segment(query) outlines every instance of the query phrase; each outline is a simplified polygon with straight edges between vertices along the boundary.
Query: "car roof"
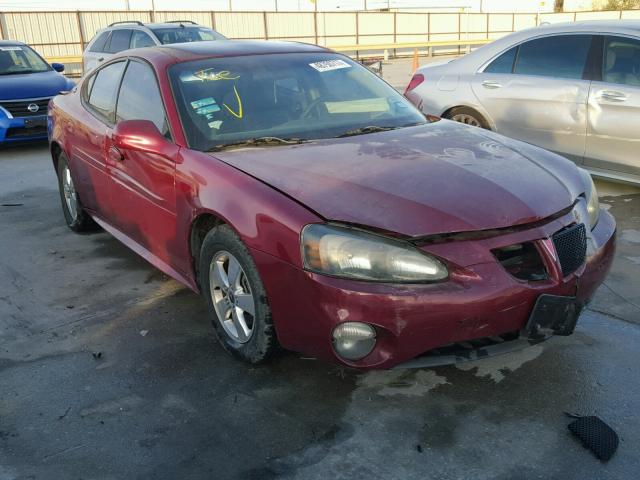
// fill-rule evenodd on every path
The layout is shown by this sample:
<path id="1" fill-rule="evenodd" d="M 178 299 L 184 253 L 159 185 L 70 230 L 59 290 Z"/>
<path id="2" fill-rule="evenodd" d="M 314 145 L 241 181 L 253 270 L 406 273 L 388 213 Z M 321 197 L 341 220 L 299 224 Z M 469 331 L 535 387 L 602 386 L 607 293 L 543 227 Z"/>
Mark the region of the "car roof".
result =
<path id="1" fill-rule="evenodd" d="M 164 52 L 176 58 L 183 59 L 189 59 L 195 57 L 216 57 L 286 53 L 295 53 L 328 52 L 326 48 L 315 45 L 298 42 L 280 41 L 250 40 L 225 40 L 224 42 L 220 41 L 210 41 L 192 42 L 160 46 L 155 48 Z"/>
<path id="2" fill-rule="evenodd" d="M 619 32 L 628 31 L 631 33 L 640 33 L 640 20 L 591 20 L 587 21 L 567 22 L 553 24 L 544 24 L 535 28 L 556 32 L 582 31 L 595 32 L 601 31 L 604 32 L 615 31 Z M 526 31 L 531 31 L 534 29 L 529 29 Z"/>
<path id="3" fill-rule="evenodd" d="M 550 24 L 546 24 L 521 30 L 508 34 L 481 47 L 449 64 L 453 69 L 471 70 L 475 70 L 493 58 L 516 45 L 532 39 L 552 35 L 577 33 L 594 34 L 625 34 L 640 37 L 640 20 L 593 20 Z M 443 65 L 442 68 L 446 70 L 447 66 Z"/>
<path id="4" fill-rule="evenodd" d="M 27 45 L 22 42 L 10 40 L 0 40 L 0 46 L 4 45 L 5 46 L 25 46 Z"/>
<path id="5" fill-rule="evenodd" d="M 211 29 L 211 27 L 195 23 L 186 20 L 182 23 L 178 22 L 154 23 L 138 23 L 135 21 L 120 23 L 113 25 L 109 25 L 102 30 L 126 29 L 135 28 L 157 29 L 172 28 L 181 28 L 181 26 L 185 28 L 191 27 L 200 28 L 204 28 Z"/>

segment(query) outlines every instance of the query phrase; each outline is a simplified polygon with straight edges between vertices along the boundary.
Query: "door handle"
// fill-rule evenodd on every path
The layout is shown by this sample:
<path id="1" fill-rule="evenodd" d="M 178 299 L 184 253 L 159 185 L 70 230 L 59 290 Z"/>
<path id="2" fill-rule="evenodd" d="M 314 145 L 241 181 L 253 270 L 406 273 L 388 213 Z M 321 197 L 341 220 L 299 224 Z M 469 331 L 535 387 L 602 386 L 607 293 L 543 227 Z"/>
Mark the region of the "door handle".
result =
<path id="1" fill-rule="evenodd" d="M 104 59 L 104 57 L 100 57 L 99 59 L 98 57 L 98 62 L 102 62 Z"/>
<path id="2" fill-rule="evenodd" d="M 599 97 L 602 99 L 613 102 L 623 102 L 627 100 L 627 96 L 623 93 L 615 91 L 605 90 L 600 92 Z"/>
<path id="3" fill-rule="evenodd" d="M 488 80 L 482 82 L 482 86 L 488 89 L 497 89 L 502 87 L 503 86 L 499 83 L 492 81 L 488 81 Z"/>
<path id="4" fill-rule="evenodd" d="M 125 158 L 123 153 L 116 147 L 112 145 L 111 145 L 109 149 L 109 157 L 113 160 L 118 162 L 122 162 Z"/>

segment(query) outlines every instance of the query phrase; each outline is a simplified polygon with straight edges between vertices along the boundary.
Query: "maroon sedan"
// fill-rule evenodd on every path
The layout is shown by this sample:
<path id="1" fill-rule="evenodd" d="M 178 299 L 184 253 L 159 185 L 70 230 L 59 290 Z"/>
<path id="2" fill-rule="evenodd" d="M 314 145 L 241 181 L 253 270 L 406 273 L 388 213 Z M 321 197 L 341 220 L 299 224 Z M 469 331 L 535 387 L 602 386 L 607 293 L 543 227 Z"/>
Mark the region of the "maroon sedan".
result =
<path id="1" fill-rule="evenodd" d="M 266 359 L 280 347 L 359 368 L 434 365 L 499 353 L 572 332 L 581 310 L 604 279 L 613 258 L 616 225 L 611 215 L 599 209 L 597 194 L 589 175 L 571 162 L 539 148 L 456 123 L 425 117 L 386 83 L 351 59 L 319 47 L 295 43 L 233 41 L 169 46 L 123 52 L 84 78 L 73 92 L 54 98 L 49 111 L 50 145 L 67 225 L 76 232 L 98 224 L 161 270 L 205 297 L 219 338 L 225 349 L 252 364 Z"/>

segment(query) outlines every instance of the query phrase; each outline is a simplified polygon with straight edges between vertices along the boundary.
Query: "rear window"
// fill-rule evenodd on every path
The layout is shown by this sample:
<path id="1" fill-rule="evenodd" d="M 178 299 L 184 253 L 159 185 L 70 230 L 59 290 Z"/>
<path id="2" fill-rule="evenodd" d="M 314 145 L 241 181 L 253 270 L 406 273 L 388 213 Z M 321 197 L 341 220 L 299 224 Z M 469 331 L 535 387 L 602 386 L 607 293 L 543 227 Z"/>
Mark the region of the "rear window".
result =
<path id="1" fill-rule="evenodd" d="M 109 36 L 111 32 L 102 32 L 93 43 L 89 51 L 94 52 L 104 52 L 105 50 L 105 46 L 108 40 Z"/>
<path id="2" fill-rule="evenodd" d="M 497 58 L 486 68 L 485 68 L 484 72 L 488 73 L 503 74 L 507 74 L 512 73 L 514 63 L 516 55 L 517 47 L 514 47 L 509 50 L 501 55 Z"/>
<path id="3" fill-rule="evenodd" d="M 107 48 L 107 53 L 117 53 L 129 49 L 132 31 L 127 29 L 121 29 L 112 31 L 111 40 Z"/>
<path id="4" fill-rule="evenodd" d="M 592 35 L 557 35 L 531 40 L 520 45 L 516 60 L 514 72 L 518 74 L 544 76 L 558 78 L 581 79 L 583 74 L 592 39 Z"/>
<path id="5" fill-rule="evenodd" d="M 95 112 L 106 119 L 107 121 L 112 122 L 114 117 L 115 106 L 117 90 L 119 86 L 120 79 L 124 70 L 125 62 L 123 61 L 111 64 L 101 69 L 93 76 L 94 80 L 87 84 L 91 91 L 87 91 L 87 102 Z"/>
<path id="6" fill-rule="evenodd" d="M 622 37 L 606 37 L 605 41 L 604 50 L 603 81 L 609 83 L 634 86 L 640 86 L 640 41 L 634 39 Z"/>
<path id="7" fill-rule="evenodd" d="M 203 41 L 223 40 L 227 38 L 222 35 L 209 28 L 203 27 L 194 27 L 178 26 L 174 28 L 159 28 L 151 29 L 161 43 L 164 44 L 185 43 Z"/>

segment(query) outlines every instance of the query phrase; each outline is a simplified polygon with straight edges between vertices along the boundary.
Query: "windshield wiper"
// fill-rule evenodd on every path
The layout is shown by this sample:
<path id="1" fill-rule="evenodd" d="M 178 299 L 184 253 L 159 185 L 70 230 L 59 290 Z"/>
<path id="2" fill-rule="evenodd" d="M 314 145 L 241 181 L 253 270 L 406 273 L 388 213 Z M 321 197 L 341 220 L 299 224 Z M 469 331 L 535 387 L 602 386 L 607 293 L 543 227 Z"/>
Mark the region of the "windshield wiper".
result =
<path id="1" fill-rule="evenodd" d="M 377 126 L 373 125 L 350 130 L 335 137 L 340 138 L 360 135 L 379 132 L 387 131 L 396 129 L 402 127 L 389 127 Z"/>
<path id="2" fill-rule="evenodd" d="M 399 126 L 377 126 L 373 125 L 355 129 L 348 131 L 335 137 L 336 138 L 340 138 L 360 135 L 388 131 L 398 129 L 406 127 L 414 126 L 422 124 L 424 122 L 412 122 Z"/>
<path id="3" fill-rule="evenodd" d="M 252 138 L 240 141 L 221 144 L 215 146 L 207 151 L 212 152 L 219 151 L 230 148 L 250 146 L 265 146 L 288 145 L 301 144 L 309 141 L 298 138 L 283 138 L 266 136 L 268 137 Z"/>
<path id="4" fill-rule="evenodd" d="M 0 75 L 13 75 L 26 74 L 37 73 L 37 71 L 33 70 L 22 70 L 20 71 L 4 72 L 0 72 Z"/>

